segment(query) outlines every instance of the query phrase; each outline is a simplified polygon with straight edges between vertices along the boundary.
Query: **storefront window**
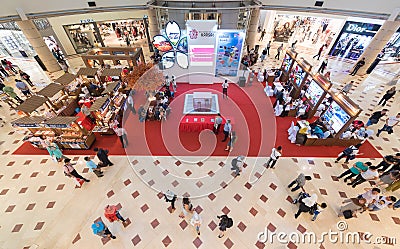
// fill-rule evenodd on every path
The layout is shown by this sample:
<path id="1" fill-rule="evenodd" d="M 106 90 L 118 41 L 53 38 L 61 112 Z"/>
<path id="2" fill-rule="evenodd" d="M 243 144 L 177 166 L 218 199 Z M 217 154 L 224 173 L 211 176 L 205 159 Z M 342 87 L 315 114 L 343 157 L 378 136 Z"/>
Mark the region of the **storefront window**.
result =
<path id="1" fill-rule="evenodd" d="M 344 26 L 339 35 L 336 41 L 329 54 L 333 56 L 336 56 L 353 60 L 357 60 L 359 58 L 371 41 L 376 33 L 379 29 L 381 25 L 377 24 L 365 23 L 347 21 Z"/>
<path id="2" fill-rule="evenodd" d="M 130 45 L 134 46 L 141 45 L 145 42 L 146 34 L 145 25 L 144 27 L 143 19 L 129 19 L 127 20 L 118 20 L 110 21 L 98 22 L 98 28 L 105 46 L 115 47 L 116 46 L 130 46 Z"/>
<path id="3" fill-rule="evenodd" d="M 32 47 L 23 34 L 22 31 L 10 30 L 0 30 L 0 53 L 2 53 L 4 57 L 5 56 L 26 57 L 33 56 L 36 54 L 35 53 Z"/>
<path id="4" fill-rule="evenodd" d="M 387 61 L 400 61 L 400 27 L 397 31 L 391 38 L 379 56 L 382 60 Z"/>
<path id="5" fill-rule="evenodd" d="M 99 40 L 96 33 L 95 28 L 95 24 L 94 22 L 90 22 L 88 23 L 65 25 L 63 26 L 74 48 L 77 53 L 85 53 L 87 52 L 96 46 L 98 46 Z"/>

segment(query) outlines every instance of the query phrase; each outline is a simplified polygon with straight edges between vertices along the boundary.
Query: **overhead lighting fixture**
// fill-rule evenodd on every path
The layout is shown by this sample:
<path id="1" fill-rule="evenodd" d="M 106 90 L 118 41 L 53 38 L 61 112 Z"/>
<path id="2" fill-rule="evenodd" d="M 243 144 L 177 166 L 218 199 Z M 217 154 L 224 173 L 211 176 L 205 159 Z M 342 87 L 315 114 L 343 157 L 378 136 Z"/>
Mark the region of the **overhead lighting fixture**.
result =
<path id="1" fill-rule="evenodd" d="M 192 8 L 195 8 L 195 2 L 192 2 Z"/>
<path id="2" fill-rule="evenodd" d="M 168 7 L 168 2 L 165 1 L 162 6 L 164 7 Z"/>

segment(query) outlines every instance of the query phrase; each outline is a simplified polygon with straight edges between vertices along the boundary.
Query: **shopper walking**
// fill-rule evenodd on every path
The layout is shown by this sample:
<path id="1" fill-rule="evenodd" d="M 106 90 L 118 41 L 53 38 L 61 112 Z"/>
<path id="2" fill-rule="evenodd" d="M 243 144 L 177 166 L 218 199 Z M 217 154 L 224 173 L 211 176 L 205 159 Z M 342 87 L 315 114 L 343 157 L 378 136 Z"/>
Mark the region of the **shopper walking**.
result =
<path id="1" fill-rule="evenodd" d="M 134 115 L 136 114 L 136 110 L 134 106 L 134 101 L 131 93 L 128 93 L 128 95 L 126 101 L 125 107 L 125 111 L 128 110 L 130 110 Z"/>
<path id="2" fill-rule="evenodd" d="M 50 143 L 47 148 L 48 151 L 50 155 L 54 160 L 54 161 L 61 162 L 63 158 L 64 159 L 67 159 L 67 157 L 63 155 L 62 151 L 61 151 L 56 143 Z"/>
<path id="3" fill-rule="evenodd" d="M 260 36 L 259 41 L 263 41 L 264 37 L 266 33 L 266 31 L 264 28 L 263 31 L 262 31 Z"/>
<path id="4" fill-rule="evenodd" d="M 101 166 L 113 166 L 114 164 L 109 160 L 108 155 L 108 150 L 105 150 L 101 148 L 94 148 L 94 150 L 97 154 L 98 159 L 99 159 L 102 164 Z"/>
<path id="5" fill-rule="evenodd" d="M 282 146 L 278 146 L 277 148 L 273 148 L 270 156 L 266 164 L 266 168 L 269 168 L 274 169 L 277 161 L 282 154 Z"/>
<path id="6" fill-rule="evenodd" d="M 4 59 L 4 60 L 6 64 L 6 66 L 4 66 L 13 72 L 13 73 L 17 74 L 17 71 L 14 67 L 14 66 L 11 61 L 10 61 L 6 59 Z"/>
<path id="7" fill-rule="evenodd" d="M 237 136 L 235 131 L 232 131 L 229 136 L 229 140 L 228 142 L 225 150 L 231 152 L 233 150 L 233 146 L 236 142 L 237 140 Z"/>
<path id="8" fill-rule="evenodd" d="M 116 235 L 115 237 L 101 220 L 100 221 L 94 222 L 91 227 L 94 234 L 95 234 L 103 238 L 109 238 L 116 239 Z"/>
<path id="9" fill-rule="evenodd" d="M 180 218 L 185 218 L 191 214 L 193 213 L 193 206 L 188 197 L 184 197 L 182 200 L 182 210 L 180 214 L 179 215 Z"/>
<path id="10" fill-rule="evenodd" d="M 219 225 L 218 225 L 220 233 L 219 231 L 219 233 L 218 238 L 222 238 L 224 236 L 227 229 L 227 228 L 231 228 L 233 225 L 233 219 L 224 214 L 224 215 L 217 216 L 218 220 L 219 218 Z"/>
<path id="11" fill-rule="evenodd" d="M 382 109 L 384 110 L 374 112 L 370 117 L 367 122 L 365 126 L 365 128 L 378 123 L 381 118 L 387 114 L 388 110 L 389 109 Z"/>
<path id="12" fill-rule="evenodd" d="M 364 172 L 368 170 L 368 167 L 372 166 L 372 163 L 370 162 L 362 163 L 364 162 L 356 162 L 351 168 L 345 171 L 340 175 L 336 178 L 340 179 L 344 177 L 344 182 L 348 182 L 346 181 L 356 176 L 362 172 Z"/>
<path id="13" fill-rule="evenodd" d="M 392 98 L 395 94 L 396 93 L 396 89 L 397 88 L 393 87 L 386 91 L 386 92 L 382 97 L 378 103 L 378 105 L 380 105 L 385 106 L 387 101 Z"/>
<path id="14" fill-rule="evenodd" d="M 379 137 L 380 133 L 384 131 L 388 133 L 388 134 L 392 134 L 393 132 L 393 127 L 397 126 L 399 124 L 400 120 L 400 113 L 399 113 L 395 116 L 391 116 L 387 118 L 385 123 L 383 127 L 380 129 L 378 129 L 376 136 Z"/>
<path id="15" fill-rule="evenodd" d="M 262 52 L 260 57 L 260 61 L 263 62 L 268 53 L 267 48 L 264 48 Z"/>
<path id="16" fill-rule="evenodd" d="M 355 76 L 355 75 L 358 71 L 359 69 L 365 65 L 365 58 L 362 58 L 361 60 L 357 62 L 353 70 L 354 71 L 350 73 L 350 75 Z"/>
<path id="17" fill-rule="evenodd" d="M 317 195 L 315 194 L 313 194 L 309 197 L 307 197 L 299 200 L 299 207 L 297 212 L 295 215 L 295 219 L 297 219 L 300 215 L 301 213 L 305 212 L 309 212 L 314 209 L 316 208 L 317 199 L 318 199 Z"/>
<path id="18" fill-rule="evenodd" d="M 318 217 L 321 212 L 327 208 L 327 204 L 325 203 L 320 203 L 322 204 L 316 203 L 316 210 L 314 210 L 312 219 L 310 220 L 315 221 L 317 217 Z"/>
<path id="19" fill-rule="evenodd" d="M 347 148 L 340 153 L 335 161 L 335 163 L 338 163 L 342 158 L 346 157 L 346 159 L 344 163 L 348 163 L 350 159 L 351 160 L 355 159 L 356 155 L 362 155 L 362 153 L 359 153 L 359 148 L 360 148 L 362 144 L 360 143 L 361 144 L 353 145 Z"/>
<path id="20" fill-rule="evenodd" d="M 291 188 L 291 192 L 293 192 L 301 188 L 302 188 L 303 192 L 305 192 L 303 188 L 305 186 L 306 182 L 306 181 L 310 181 L 312 179 L 311 176 L 305 176 L 304 173 L 300 173 L 296 179 L 291 182 L 288 186 L 288 188 Z"/>
<path id="21" fill-rule="evenodd" d="M 170 190 L 166 190 L 168 191 L 164 193 L 164 197 L 166 202 L 170 202 L 171 204 L 171 213 L 175 211 L 176 210 L 175 206 L 175 202 L 177 198 L 177 195 Z"/>
<path id="22" fill-rule="evenodd" d="M 355 180 L 347 184 L 347 185 L 351 185 L 354 188 L 358 185 L 366 181 L 371 181 L 380 179 L 379 178 L 379 174 L 377 170 L 379 168 L 375 166 L 370 166 L 367 171 L 363 172 L 360 173 L 355 179 Z"/>
<path id="23" fill-rule="evenodd" d="M 215 118 L 214 117 L 214 121 L 213 130 L 214 134 L 218 135 L 220 129 L 221 123 L 222 125 L 223 120 L 220 113 L 219 112 Z"/>
<path id="24" fill-rule="evenodd" d="M 96 163 L 93 162 L 90 158 L 91 157 L 84 157 L 85 162 L 86 160 L 86 165 L 89 169 L 89 171 L 94 173 L 98 178 L 103 177 L 103 173 Z"/>
<path id="25" fill-rule="evenodd" d="M 116 134 L 120 140 L 122 147 L 122 148 L 126 148 L 128 145 L 128 141 L 126 129 L 121 126 L 121 123 L 114 128 L 115 135 Z"/>
<path id="26" fill-rule="evenodd" d="M 68 159 L 64 159 L 64 167 L 63 165 L 64 174 L 69 177 L 75 177 L 75 178 L 84 180 L 85 182 L 89 182 L 91 181 L 83 177 L 77 172 L 73 166 L 73 165 L 77 165 L 71 163 L 71 159 L 67 158 Z"/>
<path id="27" fill-rule="evenodd" d="M 354 81 L 351 81 L 345 85 L 342 89 L 341 92 L 346 95 L 347 95 L 352 88 L 354 84 Z"/>
<path id="28" fill-rule="evenodd" d="M 231 134 L 232 129 L 231 120 L 229 119 L 227 119 L 223 129 L 224 136 L 224 140 L 223 138 L 222 142 L 225 142 L 230 134 Z"/>
<path id="29" fill-rule="evenodd" d="M 313 60 L 315 57 L 319 57 L 316 59 L 319 60 L 322 53 L 322 52 L 327 45 L 325 44 L 323 44 L 319 49 L 317 54 L 313 56 Z"/>
<path id="30" fill-rule="evenodd" d="M 14 91 L 14 89 L 10 86 L 6 86 L 4 87 L 3 88 L 3 92 L 7 94 L 9 97 L 15 99 L 19 104 L 20 102 L 20 104 L 24 102 Z"/>
<path id="31" fill-rule="evenodd" d="M 29 75 L 23 71 L 21 70 L 19 70 L 19 74 L 21 78 L 25 80 L 32 88 L 34 85 L 30 79 L 30 75 Z"/>
<path id="32" fill-rule="evenodd" d="M 240 175 L 240 173 L 242 170 L 243 164 L 244 166 L 244 161 L 245 157 L 243 156 L 239 156 L 237 157 L 233 159 L 232 158 L 231 165 L 232 165 L 231 170 L 235 170 L 235 177 Z"/>
<path id="33" fill-rule="evenodd" d="M 107 220 L 112 223 L 112 222 L 116 221 L 120 221 L 124 224 L 126 223 L 126 219 L 122 217 L 122 216 L 120 213 L 120 209 L 118 209 L 116 205 L 107 205 L 104 210 L 104 215 Z"/>
<path id="34" fill-rule="evenodd" d="M 328 59 L 326 58 L 321 64 L 317 72 L 322 74 L 326 68 L 328 64 Z"/>
<path id="35" fill-rule="evenodd" d="M 267 50 L 267 54 L 269 57 L 270 53 L 271 41 L 268 41 L 266 48 Z"/>
<path id="36" fill-rule="evenodd" d="M 29 87 L 25 83 L 18 79 L 15 79 L 16 84 L 16 88 L 17 88 L 21 91 L 23 95 L 27 97 L 32 96 L 31 91 L 30 93 Z"/>
<path id="37" fill-rule="evenodd" d="M 229 85 L 228 80 L 227 81 L 226 79 L 222 85 L 223 98 L 229 99 L 228 98 L 228 89 Z"/>
<path id="38" fill-rule="evenodd" d="M 279 60 L 280 58 L 280 54 L 283 49 L 283 42 L 277 49 L 277 53 L 275 57 L 275 59 Z"/>
<path id="39" fill-rule="evenodd" d="M 196 231 L 198 236 L 200 236 L 200 228 L 202 221 L 202 220 L 199 214 L 195 211 L 193 213 L 192 219 L 191 217 L 190 223 L 195 229 Z"/>

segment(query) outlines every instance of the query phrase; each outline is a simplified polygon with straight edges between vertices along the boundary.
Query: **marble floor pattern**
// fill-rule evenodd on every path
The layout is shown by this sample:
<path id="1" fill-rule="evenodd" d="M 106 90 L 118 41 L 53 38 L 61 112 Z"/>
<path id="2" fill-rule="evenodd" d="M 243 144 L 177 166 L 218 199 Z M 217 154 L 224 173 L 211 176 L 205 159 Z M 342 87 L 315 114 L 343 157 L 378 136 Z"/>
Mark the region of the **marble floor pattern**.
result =
<path id="1" fill-rule="evenodd" d="M 338 220 L 337 211 L 341 201 L 361 193 L 369 184 L 365 183 L 354 189 L 337 180 L 336 176 L 346 169 L 347 165 L 335 164 L 333 158 L 281 158 L 275 170 L 263 168 L 266 158 L 247 158 L 245 168 L 240 177 L 233 178 L 230 168 L 230 159 L 213 157 L 204 162 L 188 163 L 169 157 L 131 157 L 115 156 L 110 158 L 116 165 L 106 169 L 103 178 L 98 178 L 84 167 L 83 157 L 72 157 L 78 171 L 91 180 L 79 189 L 75 188 L 74 182 L 63 174 L 61 165 L 44 156 L 14 156 L 10 154 L 22 143 L 24 132 L 15 130 L 7 122 L 0 132 L 0 249 L 55 248 L 251 248 L 333 248 L 338 245 L 327 241 L 310 245 L 278 242 L 264 244 L 257 241 L 258 234 L 266 229 L 270 232 L 302 233 L 313 232 L 318 235 L 331 229 L 335 231 Z M 388 83 L 399 70 L 398 65 L 387 65 L 364 77 L 349 77 L 348 72 L 352 63 L 331 58 L 328 67 L 331 71 L 335 90 L 351 79 L 357 81 L 349 96 L 364 109 L 360 119 L 367 120 L 368 114 L 378 109 L 376 105 L 382 93 L 389 87 Z M 371 233 L 375 236 L 396 237 L 399 244 L 400 213 L 388 209 L 372 213 L 365 212 L 357 219 L 346 220 L 349 232 Z M 296 194 L 290 192 L 286 185 L 301 172 L 314 178 L 304 187 L 308 192 L 318 194 L 319 201 L 328 203 L 328 207 L 315 221 L 311 221 L 311 216 L 303 214 L 296 220 L 294 214 L 298 208 L 290 202 Z M 164 201 L 161 192 L 171 188 L 177 194 L 191 196 L 194 207 L 202 218 L 201 236 L 197 237 L 189 219 L 179 219 L 181 199 L 176 202 L 177 210 L 170 214 L 169 204 Z M 60 76 L 62 72 L 47 74 L 42 72 L 34 61 L 27 59 L 12 59 L 31 76 L 38 88 Z M 375 137 L 370 141 L 383 155 L 399 152 L 399 127 L 392 135 L 382 134 L 379 138 Z M 120 223 L 109 224 L 103 217 L 103 207 L 108 204 L 118 204 L 122 206 L 121 214 L 130 220 L 125 227 Z M 93 221 L 100 218 L 105 222 L 116 236 L 116 240 L 101 239 L 93 234 L 90 228 Z M 234 225 L 222 239 L 218 238 L 217 216 L 224 213 L 233 218 Z M 361 245 L 340 244 L 339 248 L 396 248 L 396 245 L 368 245 L 361 241 Z M 17 118 L 17 114 L 3 105 L 0 109 L 0 115 L 8 121 Z M 72 56 L 68 60 L 73 72 L 84 64 L 78 56 Z M 399 96 L 387 104 L 391 115 L 399 111 Z M 308 59 L 315 53 L 314 49 L 300 45 L 298 51 Z M 280 65 L 280 61 L 268 59 L 262 64 L 258 63 L 255 67 L 275 67 Z M 375 163 L 380 159 L 362 159 Z M 271 51 L 275 51 L 278 44 L 273 43 Z M 144 44 L 146 58 L 150 53 Z M 13 84 L 11 76 L 5 84 Z M 376 130 L 383 122 L 371 127 Z M 319 62 L 310 60 L 317 68 Z M 394 193 L 395 197 L 400 197 L 400 193 Z M 195 157 L 187 160 L 196 162 Z"/>

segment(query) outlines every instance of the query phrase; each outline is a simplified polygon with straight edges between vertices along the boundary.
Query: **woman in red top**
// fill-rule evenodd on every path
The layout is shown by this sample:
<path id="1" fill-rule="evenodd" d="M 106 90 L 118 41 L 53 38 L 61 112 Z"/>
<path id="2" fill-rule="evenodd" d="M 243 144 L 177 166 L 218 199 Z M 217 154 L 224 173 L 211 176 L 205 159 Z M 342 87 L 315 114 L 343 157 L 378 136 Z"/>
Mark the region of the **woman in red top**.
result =
<path id="1" fill-rule="evenodd" d="M 123 222 L 124 223 L 127 221 L 120 215 L 119 211 L 115 205 L 107 205 L 105 208 L 104 214 L 105 218 L 106 218 L 111 222 L 113 222 L 119 220 Z"/>

